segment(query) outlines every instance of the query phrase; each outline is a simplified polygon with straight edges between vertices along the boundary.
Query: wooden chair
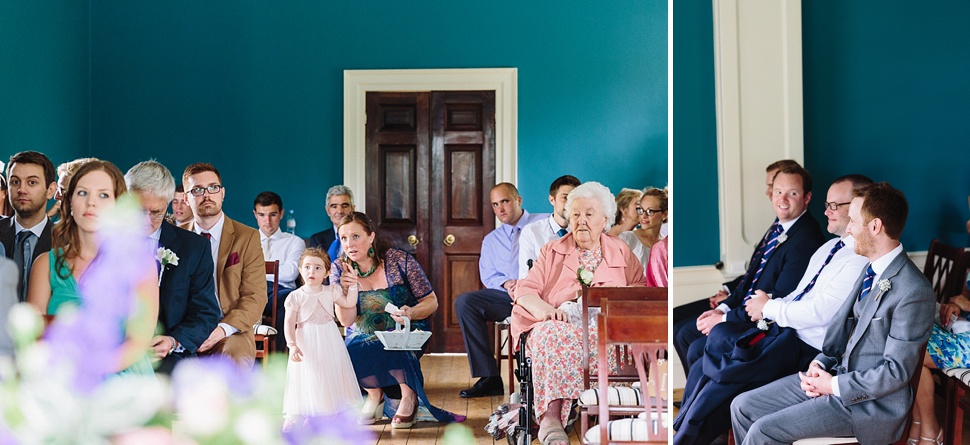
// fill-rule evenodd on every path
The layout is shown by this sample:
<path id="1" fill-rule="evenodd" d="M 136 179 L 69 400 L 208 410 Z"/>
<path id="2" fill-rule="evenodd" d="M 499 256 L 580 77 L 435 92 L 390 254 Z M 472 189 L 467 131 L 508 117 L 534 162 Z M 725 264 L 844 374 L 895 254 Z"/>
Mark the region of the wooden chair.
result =
<path id="1" fill-rule="evenodd" d="M 964 249 L 948 245 L 934 239 L 930 245 L 923 271 L 924 275 L 929 279 L 939 303 L 945 303 L 947 299 L 961 292 L 965 275 L 960 273 L 959 266 L 964 255 Z"/>
<path id="2" fill-rule="evenodd" d="M 266 357 L 275 350 L 275 346 L 272 340 L 273 335 L 280 335 L 275 333 L 275 329 L 277 318 L 277 302 L 279 286 L 279 260 L 265 262 L 265 272 L 273 276 L 272 287 L 272 292 L 270 297 L 271 307 L 271 315 L 262 317 L 261 324 L 270 326 L 274 329 L 269 331 L 269 333 L 255 333 L 254 336 L 257 347 L 256 354 L 256 359 L 261 360 L 263 365 L 266 366 Z M 257 325 L 254 330 L 259 326 Z"/>
<path id="3" fill-rule="evenodd" d="M 580 329 L 582 334 L 584 388 L 588 391 L 592 388 L 591 382 L 597 381 L 597 377 L 592 376 L 590 364 L 587 359 L 590 355 L 589 347 L 590 342 L 588 321 L 590 321 L 590 308 L 601 308 L 604 301 L 609 301 L 614 306 L 613 313 L 619 313 L 619 306 L 623 305 L 628 311 L 640 304 L 649 302 L 653 305 L 642 306 L 643 313 L 659 313 L 665 317 L 667 313 L 667 288 L 638 286 L 626 287 L 583 287 L 582 301 L 582 315 L 583 323 Z M 580 430 L 585 433 L 589 426 L 589 418 L 590 412 L 588 404 L 594 400 L 598 401 L 601 395 L 608 395 L 607 392 L 586 393 L 580 399 Z M 625 366 L 610 375 L 610 380 L 614 382 L 632 383 L 638 381 L 639 376 L 634 366 Z M 637 396 L 635 392 L 629 397 L 621 397 L 617 393 L 618 405 L 614 407 L 617 414 L 629 412 L 631 407 L 635 409 Z M 600 368 L 600 372 L 608 372 L 609 368 Z M 618 356 L 625 351 L 621 349 L 617 351 Z M 617 390 L 626 393 L 630 392 L 625 390 Z"/>
<path id="4" fill-rule="evenodd" d="M 945 375 L 945 387 L 943 396 L 946 401 L 944 428 L 944 443 L 953 444 L 962 444 L 962 429 L 965 412 L 970 406 L 970 368 L 951 368 L 940 371 Z M 970 281 L 970 250 L 963 253 L 958 271 L 963 278 Z M 970 287 L 963 287 L 963 294 L 970 299 Z M 960 282 L 967 283 L 962 278 Z M 940 394 L 939 387 L 937 393 Z"/>
<path id="5" fill-rule="evenodd" d="M 513 358 L 514 354 L 510 333 L 510 329 L 511 317 L 504 320 L 493 323 L 493 348 L 498 369 L 502 370 L 503 360 L 505 361 L 508 369 L 508 393 L 510 396 L 515 393 L 514 360 Z M 503 331 L 506 335 L 503 342 Z"/>
<path id="6" fill-rule="evenodd" d="M 602 313 L 597 316 L 598 329 L 597 352 L 599 369 L 608 369 L 609 345 L 620 343 L 630 344 L 639 382 L 646 393 L 647 386 L 653 384 L 655 394 L 660 394 L 665 383 L 661 377 L 661 361 L 667 352 L 667 316 L 645 315 L 618 315 L 615 308 L 609 316 Z M 615 429 L 630 432 L 630 441 L 611 438 L 611 424 L 608 420 L 614 408 L 610 406 L 604 397 L 597 406 L 600 422 L 598 433 L 599 443 L 604 445 L 621 443 L 642 444 L 666 444 L 668 435 L 667 421 L 661 397 L 642 397 L 642 404 L 637 411 L 643 414 L 644 418 L 624 419 L 620 421 L 630 424 Z M 612 377 L 607 373 L 598 378 L 598 387 L 601 394 L 606 394 Z M 584 432 L 583 443 L 596 443 L 594 438 Z"/>

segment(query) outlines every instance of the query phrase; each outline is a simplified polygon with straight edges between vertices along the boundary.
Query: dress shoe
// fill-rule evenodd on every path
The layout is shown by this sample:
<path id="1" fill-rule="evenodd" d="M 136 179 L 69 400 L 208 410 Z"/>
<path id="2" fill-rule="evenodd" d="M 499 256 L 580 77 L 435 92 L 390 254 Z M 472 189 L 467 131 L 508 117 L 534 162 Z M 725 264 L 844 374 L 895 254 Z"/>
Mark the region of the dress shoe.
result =
<path id="1" fill-rule="evenodd" d="M 395 429 L 407 429 L 412 427 L 416 422 L 416 417 L 418 405 L 415 399 L 412 410 L 411 414 L 406 416 L 402 415 L 396 414 L 392 417 L 391 426 Z M 404 401 L 402 399 L 401 404 L 403 405 Z"/>
<path id="2" fill-rule="evenodd" d="M 493 396 L 500 396 L 504 394 L 504 385 L 501 377 L 497 376 L 481 377 L 473 386 L 459 392 L 462 398 L 471 398 Z"/>

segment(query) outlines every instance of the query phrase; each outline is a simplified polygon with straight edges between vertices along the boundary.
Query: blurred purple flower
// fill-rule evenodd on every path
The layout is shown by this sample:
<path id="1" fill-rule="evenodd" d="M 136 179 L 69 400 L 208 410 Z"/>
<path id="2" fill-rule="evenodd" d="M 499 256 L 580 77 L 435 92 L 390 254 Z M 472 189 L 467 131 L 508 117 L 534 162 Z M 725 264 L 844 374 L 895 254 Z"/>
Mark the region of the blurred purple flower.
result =
<path id="1" fill-rule="evenodd" d="M 115 371 L 120 353 L 119 347 L 124 341 L 124 327 L 134 301 L 137 285 L 155 271 L 153 255 L 147 250 L 144 225 L 139 210 L 131 211 L 132 206 L 137 209 L 137 202 L 120 198 L 114 210 L 102 216 L 101 244 L 97 255 L 85 271 L 79 282 L 81 301 L 75 317 L 59 317 L 50 327 L 46 336 L 55 366 L 65 364 L 74 368 L 74 385 L 81 393 L 90 394 L 110 374 Z"/>
<path id="2" fill-rule="evenodd" d="M 374 443 L 375 438 L 372 432 L 359 427 L 353 410 L 345 410 L 336 414 L 327 416 L 314 416 L 306 418 L 305 422 L 299 424 L 292 429 L 283 432 L 284 439 L 288 445 L 301 445 L 306 444 L 317 438 L 327 438 L 327 443 L 362 444 Z"/>
<path id="3" fill-rule="evenodd" d="M 172 377 L 172 385 L 176 388 L 188 387 L 188 383 L 199 379 L 199 373 L 214 375 L 227 382 L 228 388 L 235 397 L 247 398 L 252 396 L 254 389 L 255 370 L 241 366 L 226 356 L 220 355 L 209 355 L 200 357 L 183 360 L 175 370 Z"/>

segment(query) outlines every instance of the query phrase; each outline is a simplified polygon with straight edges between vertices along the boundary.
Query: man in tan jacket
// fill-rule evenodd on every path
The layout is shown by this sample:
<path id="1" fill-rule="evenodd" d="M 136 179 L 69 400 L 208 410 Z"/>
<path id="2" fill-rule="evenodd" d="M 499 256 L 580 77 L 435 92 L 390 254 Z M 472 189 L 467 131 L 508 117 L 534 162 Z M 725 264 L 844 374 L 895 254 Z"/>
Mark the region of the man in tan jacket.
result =
<path id="1" fill-rule="evenodd" d="M 256 354 L 253 326 L 259 322 L 267 300 L 265 288 L 265 265 L 258 231 L 226 217 L 222 210 L 225 193 L 220 174 L 215 167 L 207 163 L 197 163 L 186 167 L 182 177 L 186 200 L 194 212 L 194 219 L 182 227 L 188 230 L 193 231 L 209 239 L 215 264 L 216 289 L 222 315 L 218 325 L 198 349 L 199 355 L 214 354 L 225 354 L 240 364 L 252 366 Z"/>

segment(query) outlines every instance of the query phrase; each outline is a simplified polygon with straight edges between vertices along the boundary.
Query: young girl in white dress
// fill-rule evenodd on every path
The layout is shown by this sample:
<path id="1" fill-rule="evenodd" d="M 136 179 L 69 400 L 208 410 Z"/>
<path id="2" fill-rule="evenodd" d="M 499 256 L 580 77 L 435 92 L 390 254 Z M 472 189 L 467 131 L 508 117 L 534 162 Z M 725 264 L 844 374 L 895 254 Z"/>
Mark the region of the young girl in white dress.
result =
<path id="1" fill-rule="evenodd" d="M 307 417 L 333 414 L 343 410 L 359 408 L 362 398 L 348 352 L 334 320 L 335 304 L 345 308 L 356 308 L 358 293 L 356 288 L 349 289 L 345 297 L 339 283 L 323 286 L 323 281 L 328 277 L 331 263 L 327 253 L 317 248 L 307 248 L 300 258 L 300 272 L 305 284 L 289 294 L 285 302 L 284 334 L 289 351 L 289 357 L 283 405 L 285 421 L 284 429 L 292 427 Z"/>

